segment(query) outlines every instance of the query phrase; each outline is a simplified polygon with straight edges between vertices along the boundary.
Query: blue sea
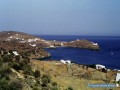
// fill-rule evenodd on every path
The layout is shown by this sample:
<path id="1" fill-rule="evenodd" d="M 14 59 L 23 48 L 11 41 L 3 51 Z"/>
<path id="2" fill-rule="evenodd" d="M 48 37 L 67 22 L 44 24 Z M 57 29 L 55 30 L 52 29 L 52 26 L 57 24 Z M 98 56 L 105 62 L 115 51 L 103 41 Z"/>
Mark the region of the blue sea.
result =
<path id="1" fill-rule="evenodd" d="M 52 56 L 47 60 L 58 60 L 62 59 L 66 60 L 70 60 L 75 63 L 79 64 L 83 64 L 87 65 L 92 64 L 100 64 L 104 65 L 108 68 L 113 69 L 120 69 L 120 37 L 106 36 L 60 36 L 52 35 L 54 36 L 50 35 L 41 35 L 43 36 L 39 36 L 47 40 L 51 40 L 66 41 L 70 41 L 78 39 L 85 39 L 95 42 L 99 44 L 101 49 L 98 51 L 90 50 L 86 49 L 72 48 L 64 48 L 66 47 L 62 48 L 62 47 L 54 49 L 45 49 L 49 52 L 50 52 Z"/>

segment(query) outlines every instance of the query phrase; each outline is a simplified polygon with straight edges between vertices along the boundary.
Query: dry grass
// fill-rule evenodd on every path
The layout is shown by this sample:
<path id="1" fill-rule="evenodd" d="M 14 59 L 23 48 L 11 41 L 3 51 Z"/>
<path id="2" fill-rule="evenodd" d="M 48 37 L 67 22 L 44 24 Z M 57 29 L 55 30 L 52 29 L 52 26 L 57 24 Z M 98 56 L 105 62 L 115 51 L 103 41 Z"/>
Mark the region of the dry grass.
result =
<path id="1" fill-rule="evenodd" d="M 81 64 L 81 66 L 76 64 L 73 65 L 68 67 L 67 65 L 63 64 L 58 61 L 45 61 L 31 60 L 31 65 L 34 70 L 37 69 L 39 69 L 40 70 L 42 74 L 49 74 L 51 77 L 53 81 L 57 82 L 60 87 L 60 90 L 63 90 L 69 87 L 71 87 L 75 90 L 110 90 L 109 88 L 92 88 L 88 87 L 88 83 L 93 84 L 98 84 L 102 83 L 101 84 L 105 83 L 104 81 L 109 77 L 106 74 L 106 73 L 101 72 L 91 68 L 88 68 L 86 71 L 86 67 L 85 69 Z M 119 90 L 120 88 L 113 88 L 112 90 Z M 110 72 L 109 73 L 111 74 L 107 74 L 111 77 L 111 75 L 114 73 Z M 70 73 L 68 69 L 71 69 L 72 73 Z M 83 75 L 83 77 L 79 76 L 82 75 Z"/>

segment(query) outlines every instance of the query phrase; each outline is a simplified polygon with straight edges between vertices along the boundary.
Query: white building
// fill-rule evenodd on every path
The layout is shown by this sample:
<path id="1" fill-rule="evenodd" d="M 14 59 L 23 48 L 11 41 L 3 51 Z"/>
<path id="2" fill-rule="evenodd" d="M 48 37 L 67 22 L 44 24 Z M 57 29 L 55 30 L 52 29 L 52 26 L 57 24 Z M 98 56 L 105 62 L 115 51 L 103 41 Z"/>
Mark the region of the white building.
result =
<path id="1" fill-rule="evenodd" d="M 93 45 L 96 46 L 98 45 L 98 43 L 94 43 L 93 41 Z"/>
<path id="2" fill-rule="evenodd" d="M 117 73 L 116 77 L 116 81 L 120 81 L 120 73 Z"/>
<path id="3" fill-rule="evenodd" d="M 37 45 L 35 44 L 30 44 L 30 46 L 35 47 Z"/>
<path id="4" fill-rule="evenodd" d="M 62 44 L 61 42 L 61 46 L 64 46 L 63 42 Z"/>
<path id="5" fill-rule="evenodd" d="M 69 63 L 67 64 L 71 64 L 71 61 L 69 60 L 64 61 L 66 60 L 61 60 L 60 59 L 61 63 L 65 64 Z"/>
<path id="6" fill-rule="evenodd" d="M 13 53 L 16 57 L 17 56 L 19 55 L 17 51 L 13 51 Z"/>
<path id="7" fill-rule="evenodd" d="M 104 65 L 96 64 L 96 69 L 105 69 L 105 66 Z"/>
<path id="8" fill-rule="evenodd" d="M 55 48 L 55 46 L 51 45 L 50 48 Z"/>

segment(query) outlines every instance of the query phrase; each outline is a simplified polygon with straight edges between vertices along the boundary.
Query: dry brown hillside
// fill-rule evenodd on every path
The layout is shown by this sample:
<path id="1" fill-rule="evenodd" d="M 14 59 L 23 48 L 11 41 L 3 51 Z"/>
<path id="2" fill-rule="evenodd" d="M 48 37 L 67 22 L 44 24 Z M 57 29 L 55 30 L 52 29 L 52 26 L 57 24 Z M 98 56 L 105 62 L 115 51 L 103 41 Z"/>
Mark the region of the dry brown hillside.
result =
<path id="1" fill-rule="evenodd" d="M 114 80 L 115 76 L 114 77 L 115 72 L 114 71 L 110 71 L 106 73 L 97 70 L 92 68 L 85 68 L 87 67 L 83 65 L 73 64 L 71 65 L 67 64 L 63 64 L 59 61 L 51 61 L 53 60 L 47 61 L 43 61 L 31 60 L 31 64 L 32 68 L 36 70 L 36 69 L 40 70 L 42 74 L 46 74 L 50 76 L 51 76 L 52 80 L 56 82 L 57 82 L 60 87 L 60 90 L 64 90 L 68 87 L 72 87 L 73 89 L 74 90 L 119 90 L 120 88 L 92 88 L 88 87 L 88 84 L 100 84 L 113 83 L 113 84 L 115 83 L 111 80 Z"/>

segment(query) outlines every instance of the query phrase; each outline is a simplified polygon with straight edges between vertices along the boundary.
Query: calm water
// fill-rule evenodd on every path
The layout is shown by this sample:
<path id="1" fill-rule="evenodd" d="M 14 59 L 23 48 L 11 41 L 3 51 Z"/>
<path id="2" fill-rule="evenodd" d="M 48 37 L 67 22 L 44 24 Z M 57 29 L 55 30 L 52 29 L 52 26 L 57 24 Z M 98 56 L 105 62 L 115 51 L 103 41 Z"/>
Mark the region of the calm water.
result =
<path id="1" fill-rule="evenodd" d="M 55 60 L 66 59 L 64 60 L 68 59 L 76 63 L 81 64 L 102 64 L 106 66 L 108 68 L 116 69 L 120 69 L 120 37 L 101 37 L 95 36 L 97 37 L 89 36 L 42 36 L 44 39 L 51 40 L 68 41 L 69 41 L 77 39 L 85 39 L 90 40 L 96 42 L 100 45 L 100 51 L 94 51 L 85 49 L 71 48 L 62 48 L 50 49 L 46 49 L 47 51 L 51 53 L 52 57 L 48 58 L 49 59 Z"/>

